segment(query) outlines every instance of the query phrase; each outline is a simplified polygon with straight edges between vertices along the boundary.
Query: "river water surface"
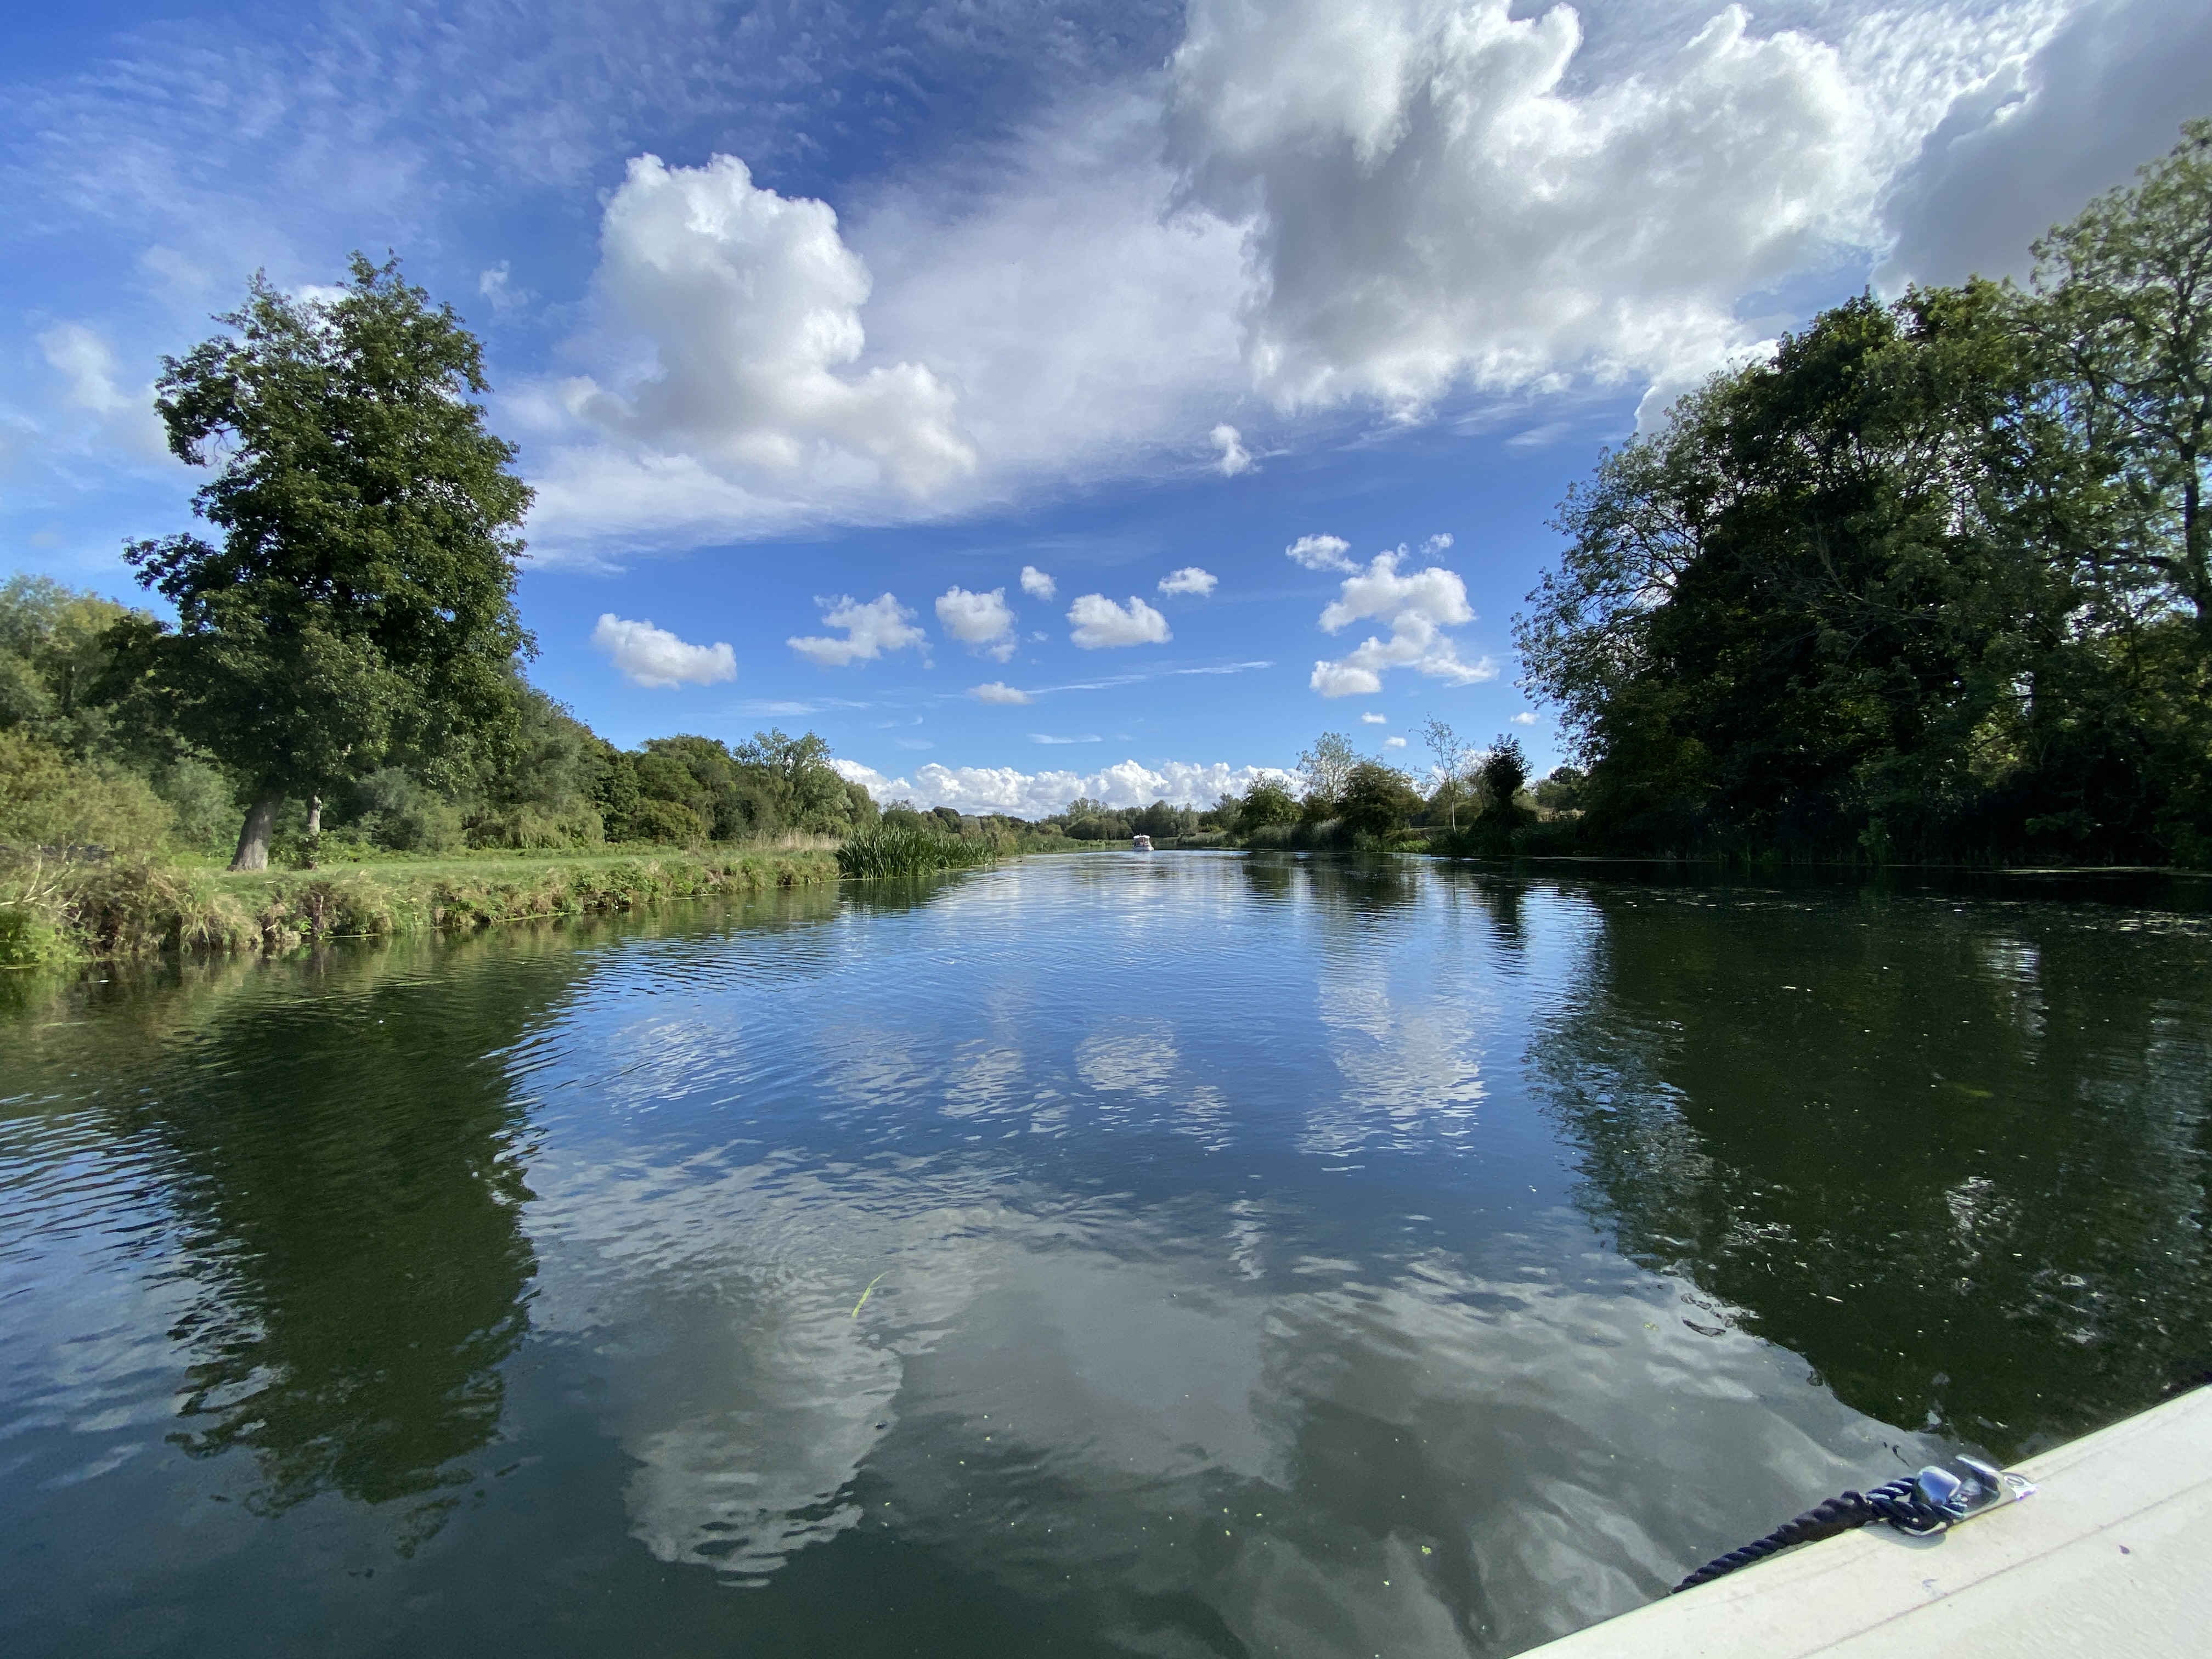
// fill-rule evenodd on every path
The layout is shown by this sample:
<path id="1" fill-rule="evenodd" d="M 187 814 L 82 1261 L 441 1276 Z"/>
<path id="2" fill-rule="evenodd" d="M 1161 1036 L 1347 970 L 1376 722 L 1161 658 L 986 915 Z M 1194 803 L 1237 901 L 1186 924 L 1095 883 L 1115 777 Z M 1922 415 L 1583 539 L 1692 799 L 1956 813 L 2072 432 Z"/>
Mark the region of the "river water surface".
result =
<path id="1" fill-rule="evenodd" d="M 1630 1607 L 1814 1500 L 1964 1447 L 2014 1458 L 2148 1405 L 2212 1348 L 2212 927 L 2170 887 L 2106 893 L 2023 881 L 1950 890 L 1517 876 L 1421 864 L 1115 854 L 1032 860 L 914 890 L 803 892 L 640 919 L 10 986 L 0 1033 L 0 1650 L 10 1655 L 1504 1655 Z"/>

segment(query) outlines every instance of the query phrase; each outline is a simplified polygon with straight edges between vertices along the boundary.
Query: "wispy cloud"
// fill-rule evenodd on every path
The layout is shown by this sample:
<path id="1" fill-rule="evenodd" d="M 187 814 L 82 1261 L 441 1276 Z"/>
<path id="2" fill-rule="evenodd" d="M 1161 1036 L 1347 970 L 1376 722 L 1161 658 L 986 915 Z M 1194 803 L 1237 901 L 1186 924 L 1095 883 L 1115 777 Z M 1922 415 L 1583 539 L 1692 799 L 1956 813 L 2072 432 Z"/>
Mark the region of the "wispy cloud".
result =
<path id="1" fill-rule="evenodd" d="M 831 698 L 802 699 L 743 699 L 731 706 L 731 712 L 747 718 L 804 717 L 830 710 L 862 710 L 874 706 L 867 702 Z"/>
<path id="2" fill-rule="evenodd" d="M 1249 660 L 1220 665 L 1163 668 L 1103 677 L 1086 681 L 1032 688 L 1031 696 L 1039 696 L 1070 692 L 1110 690 L 1163 678 L 1182 676 L 1220 676 L 1274 667 L 1270 660 Z"/>

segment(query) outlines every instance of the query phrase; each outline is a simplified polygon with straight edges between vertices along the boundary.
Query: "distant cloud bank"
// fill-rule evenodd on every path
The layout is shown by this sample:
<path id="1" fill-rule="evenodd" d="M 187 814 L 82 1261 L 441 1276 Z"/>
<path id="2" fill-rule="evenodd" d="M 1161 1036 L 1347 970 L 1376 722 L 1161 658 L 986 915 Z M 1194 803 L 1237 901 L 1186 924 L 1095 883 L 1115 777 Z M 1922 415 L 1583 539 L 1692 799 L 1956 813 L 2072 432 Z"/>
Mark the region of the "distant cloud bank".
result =
<path id="1" fill-rule="evenodd" d="M 856 762 L 840 759 L 831 762 L 843 777 L 865 786 L 880 805 L 904 799 L 924 809 L 944 805 L 972 814 L 1000 813 L 1031 820 L 1060 812 L 1077 796 L 1100 799 L 1115 807 L 1142 805 L 1164 799 L 1175 805 L 1208 807 L 1224 793 L 1242 793 L 1262 777 L 1289 781 L 1295 775 L 1276 769 L 1166 762 L 1154 769 L 1129 759 L 1092 773 L 1054 769 L 1028 774 L 1012 768 L 948 767 L 933 763 L 918 768 L 909 776 L 890 777 Z"/>

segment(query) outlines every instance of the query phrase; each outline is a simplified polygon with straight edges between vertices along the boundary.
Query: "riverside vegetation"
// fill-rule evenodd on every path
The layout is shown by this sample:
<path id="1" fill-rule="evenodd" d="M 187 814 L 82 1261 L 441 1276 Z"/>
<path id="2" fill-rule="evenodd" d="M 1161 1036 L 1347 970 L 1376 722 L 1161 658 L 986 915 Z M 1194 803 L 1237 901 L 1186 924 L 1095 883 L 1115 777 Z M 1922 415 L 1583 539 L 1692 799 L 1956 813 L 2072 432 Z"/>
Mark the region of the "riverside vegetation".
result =
<path id="1" fill-rule="evenodd" d="M 515 674 L 512 738 L 434 779 L 397 762 L 368 770 L 318 799 L 286 801 L 270 825 L 270 857 L 260 869 L 223 869 L 245 810 L 239 773 L 161 718 L 161 706 L 117 664 L 129 635 L 152 628 L 152 617 L 37 578 L 0 582 L 0 965 L 19 966 L 167 949 L 281 949 L 319 936 L 394 934 L 544 915 L 630 909 L 672 899 L 836 880 L 837 841 L 878 818 L 872 799 L 837 775 L 820 738 L 768 731 L 732 746 L 696 735 L 654 739 L 629 752 L 606 742 Z"/>

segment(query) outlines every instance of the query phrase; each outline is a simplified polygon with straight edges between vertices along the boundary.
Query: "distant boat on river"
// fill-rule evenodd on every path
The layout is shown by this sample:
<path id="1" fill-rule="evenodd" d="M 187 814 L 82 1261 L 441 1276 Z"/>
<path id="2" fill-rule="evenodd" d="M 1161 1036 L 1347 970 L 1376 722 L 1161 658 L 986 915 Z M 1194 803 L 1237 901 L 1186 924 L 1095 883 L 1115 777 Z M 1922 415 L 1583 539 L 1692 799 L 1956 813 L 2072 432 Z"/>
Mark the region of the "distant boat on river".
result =
<path id="1" fill-rule="evenodd" d="M 1150 835 L 1138 834 L 1133 836 L 1133 850 L 1148 853 L 1154 850 Z"/>

